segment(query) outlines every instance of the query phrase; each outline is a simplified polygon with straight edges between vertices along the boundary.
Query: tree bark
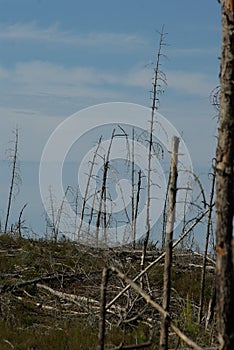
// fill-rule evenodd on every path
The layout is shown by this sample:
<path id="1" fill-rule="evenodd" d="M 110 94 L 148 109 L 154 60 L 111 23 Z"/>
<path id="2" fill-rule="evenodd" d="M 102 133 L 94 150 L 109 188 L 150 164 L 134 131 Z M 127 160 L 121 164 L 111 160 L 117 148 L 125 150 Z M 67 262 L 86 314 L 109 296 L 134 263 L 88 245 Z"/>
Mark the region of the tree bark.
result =
<path id="1" fill-rule="evenodd" d="M 105 331 L 106 311 L 106 297 L 107 287 L 109 276 L 109 271 L 111 271 L 107 268 L 104 268 L 103 270 L 102 277 L 101 292 L 100 311 L 99 331 L 98 341 L 98 345 L 97 350 L 104 350 L 105 346 Z"/>
<path id="2" fill-rule="evenodd" d="M 220 81 L 221 88 L 220 97 L 220 114 L 218 144 L 216 154 L 216 159 L 217 163 L 216 168 L 217 173 L 216 196 L 216 245 L 217 255 L 216 278 L 217 300 L 217 317 L 220 349 L 225 350 L 229 350 L 234 349 L 234 283 L 232 253 L 232 229 L 233 211 L 234 207 L 233 202 L 233 168 L 234 146 L 234 24 L 230 4 L 233 4 L 233 0 L 222 0 L 222 51 Z"/>
<path id="3" fill-rule="evenodd" d="M 172 150 L 170 171 L 169 192 L 168 214 L 168 218 L 166 230 L 166 251 L 164 269 L 163 299 L 163 307 L 166 312 L 169 312 L 170 303 L 171 285 L 171 272 L 172 260 L 173 236 L 175 217 L 176 204 L 177 182 L 177 178 L 178 174 L 177 169 L 178 157 L 179 141 L 178 137 L 174 136 L 172 140 Z M 161 323 L 160 346 L 160 350 L 168 350 L 168 335 L 169 323 L 167 319 L 163 318 Z"/>

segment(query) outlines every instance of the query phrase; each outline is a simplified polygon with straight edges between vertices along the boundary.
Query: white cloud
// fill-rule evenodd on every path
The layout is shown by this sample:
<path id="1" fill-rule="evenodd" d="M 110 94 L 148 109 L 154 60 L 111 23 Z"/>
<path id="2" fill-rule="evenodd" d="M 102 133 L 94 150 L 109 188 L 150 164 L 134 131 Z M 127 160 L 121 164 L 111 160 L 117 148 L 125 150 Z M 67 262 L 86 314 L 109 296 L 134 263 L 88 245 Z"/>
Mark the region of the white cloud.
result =
<path id="1" fill-rule="evenodd" d="M 124 74 L 97 70 L 91 67 L 83 67 L 69 68 L 59 65 L 46 62 L 35 61 L 26 63 L 18 63 L 13 69 L 5 69 L 0 66 L 0 90 L 2 101 L 0 112 L 1 127 L 0 134 L 0 149 L 4 149 L 11 136 L 11 131 L 17 124 L 21 130 L 22 152 L 23 159 L 30 160 L 40 159 L 41 152 L 49 135 L 60 122 L 70 114 L 86 106 L 90 106 L 99 103 L 119 100 L 122 101 L 151 104 L 149 100 L 145 102 L 142 96 L 145 91 L 145 97 L 151 87 L 152 71 L 141 66 L 133 68 Z M 192 122 L 188 123 L 182 120 L 180 127 L 183 127 L 186 135 L 190 135 L 200 124 L 200 118 L 204 119 L 209 113 L 207 109 L 209 93 L 217 83 L 208 75 L 194 72 L 167 71 L 168 89 L 172 89 L 180 94 L 180 107 L 175 106 L 173 97 L 164 103 L 166 108 L 172 107 L 172 112 L 166 111 L 165 116 L 171 116 L 173 120 L 180 120 L 182 115 L 194 117 L 194 127 L 190 129 L 184 125 L 192 126 Z M 186 108 L 186 99 L 188 95 L 193 97 Z M 208 142 L 205 136 L 199 145 Z M 204 152 L 204 159 L 207 158 Z M 206 127 L 201 128 L 205 131 Z"/>
<path id="2" fill-rule="evenodd" d="M 43 114 L 34 110 L 28 109 L 22 110 L 4 107 L 5 108 L 0 107 L 0 119 L 1 123 L 0 136 L 0 159 L 6 159 L 5 150 L 9 148 L 10 144 L 8 143 L 15 138 L 12 132 L 17 126 L 19 130 L 19 152 L 21 160 L 31 160 L 35 161 L 40 159 L 42 151 L 47 140 L 50 135 L 59 123 L 64 119 L 60 117 Z"/>
<path id="3" fill-rule="evenodd" d="M 114 99 L 124 97 L 124 90 L 129 89 L 129 95 L 131 95 L 130 88 L 135 87 L 148 91 L 151 89 L 152 77 L 152 70 L 139 66 L 133 68 L 127 72 L 122 73 L 99 70 L 92 67 L 67 67 L 57 64 L 53 64 L 48 62 L 35 61 L 31 62 L 21 63 L 16 64 L 14 68 L 7 69 L 0 67 L 0 78 L 1 76 L 0 86 L 2 95 L 9 94 L 32 96 L 52 96 L 61 98 L 74 98 L 89 97 L 109 99 L 110 98 Z M 172 89 L 180 94 L 193 96 L 208 96 L 212 90 L 217 84 L 217 80 L 205 73 L 178 71 L 166 71 L 168 85 L 168 89 Z"/>
<path id="4" fill-rule="evenodd" d="M 34 61 L 25 63 L 18 63 L 13 68 L 7 69 L 0 66 L 0 92 L 2 101 L 0 111 L 1 128 L 0 133 L 0 148 L 4 149 L 10 138 L 11 131 L 17 124 L 22 131 L 21 136 L 23 146 L 21 154 L 25 160 L 39 159 L 45 143 L 50 134 L 59 123 L 70 114 L 84 107 L 99 103 L 119 100 L 122 101 L 151 104 L 149 100 L 145 101 L 142 95 L 147 93 L 151 88 L 152 71 L 141 66 L 133 67 L 130 71 L 122 73 L 98 70 L 92 67 L 80 67 L 70 68 L 60 65 L 47 62 Z M 204 104 L 209 104 L 208 98 L 211 90 L 217 83 L 213 78 L 206 74 L 180 71 L 167 71 L 168 90 L 172 89 L 180 94 L 181 106 L 176 108 L 172 101 L 166 101 L 166 107 L 173 104 L 173 111 L 171 115 L 176 119 L 182 114 L 186 104 L 187 95 L 194 97 L 190 101 L 189 110 L 184 113 L 198 119 L 207 114 Z M 194 131 L 196 127 L 192 130 L 185 130 L 186 136 Z M 203 100 L 203 106 L 199 105 Z M 207 142 L 206 137 L 203 142 Z"/>
<path id="5" fill-rule="evenodd" d="M 217 80 L 207 74 L 195 72 L 173 71 L 166 72 L 168 84 L 168 87 L 182 93 L 186 95 L 191 95 L 207 97 L 211 92 L 217 84 Z"/>
<path id="6" fill-rule="evenodd" d="M 214 47 L 198 48 L 200 47 L 194 48 L 173 48 L 169 47 L 167 48 L 168 54 L 169 57 L 174 56 L 183 56 L 181 57 L 190 56 L 208 56 L 218 54 L 220 50 L 220 47 L 216 46 L 218 47 Z"/>
<path id="7" fill-rule="evenodd" d="M 52 64 L 47 62 L 33 61 L 35 62 L 21 63 L 17 63 L 13 69 L 9 69 L 0 68 L 0 74 L 3 78 L 0 84 L 2 84 L 2 94 L 6 94 L 6 82 L 8 86 L 10 86 L 8 94 L 22 95 L 47 96 L 52 95 L 58 97 L 85 97 L 89 96 L 112 98 L 115 96 L 112 90 L 107 85 L 113 85 L 121 81 L 120 76 L 106 72 L 102 72 L 90 67 L 85 67 L 69 68 L 56 64 Z"/>
<path id="8" fill-rule="evenodd" d="M 76 33 L 69 31 L 65 31 L 60 29 L 58 24 L 54 24 L 46 28 L 40 28 L 34 21 L 29 23 L 17 23 L 9 25 L 0 25 L 0 40 L 17 41 L 24 41 L 41 42 L 50 44 L 83 47 L 95 47 L 106 51 L 115 49 L 120 50 L 122 49 L 127 50 L 131 50 L 136 48 L 140 48 L 146 44 L 146 39 L 137 35 L 133 34 L 120 33 L 102 32 Z"/>
<path id="9" fill-rule="evenodd" d="M 207 74 L 198 72 L 184 71 L 165 71 L 166 79 L 168 85 L 168 89 L 172 89 L 177 92 L 185 96 L 189 95 L 194 97 L 199 96 L 207 97 L 218 83 L 217 79 Z M 127 74 L 123 75 L 112 76 L 112 82 L 116 84 L 118 83 L 130 87 L 137 87 L 142 88 L 148 91 L 151 90 L 153 74 L 153 70 L 140 67 L 135 67 L 134 69 L 130 70 Z M 110 76 L 107 80 L 111 81 Z"/>

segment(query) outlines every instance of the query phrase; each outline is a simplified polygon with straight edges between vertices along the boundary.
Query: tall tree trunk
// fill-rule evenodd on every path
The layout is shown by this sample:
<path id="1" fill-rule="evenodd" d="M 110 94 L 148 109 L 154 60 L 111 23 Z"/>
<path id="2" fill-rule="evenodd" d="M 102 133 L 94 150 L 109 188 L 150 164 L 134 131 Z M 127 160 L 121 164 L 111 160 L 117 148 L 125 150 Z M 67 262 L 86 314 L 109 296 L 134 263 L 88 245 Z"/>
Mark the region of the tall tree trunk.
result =
<path id="1" fill-rule="evenodd" d="M 134 209 L 135 203 L 135 192 L 134 194 L 135 188 L 135 157 L 134 152 L 135 132 L 134 127 L 132 130 L 132 144 L 131 161 L 131 173 L 132 191 L 132 195 L 131 199 L 132 207 L 132 243 L 133 249 L 135 249 L 135 245 L 134 228 L 134 221 L 135 207 Z"/>
<path id="2" fill-rule="evenodd" d="M 233 171 L 234 149 L 234 26 L 233 15 L 234 1 L 226 0 L 222 0 L 222 51 L 220 81 L 221 86 L 220 99 L 220 114 L 218 144 L 216 153 L 217 163 L 216 169 L 217 173 L 216 198 L 216 236 L 217 258 L 216 277 L 217 299 L 217 317 L 220 347 L 219 349 L 226 350 L 234 349 L 234 282 L 232 256 L 232 229 L 233 211 L 234 207 L 233 202 Z"/>
<path id="3" fill-rule="evenodd" d="M 106 157 L 104 160 L 103 174 L 102 181 L 102 186 L 100 196 L 98 212 L 97 216 L 96 227 L 96 245 L 99 246 L 99 233 L 101 221 L 102 209 L 103 203 L 105 199 L 106 187 L 108 173 L 109 167 L 109 161 L 111 149 L 114 137 L 115 137 L 115 129 L 113 129 L 111 138 Z M 101 240 L 100 243 L 103 244 L 107 244 L 107 237 L 104 235 Z M 104 233 L 105 231 L 105 226 L 104 228 Z M 105 209 L 104 212 L 105 214 Z M 103 239 L 104 237 L 104 241 Z"/>
<path id="4" fill-rule="evenodd" d="M 88 198 L 90 186 L 90 183 L 93 175 L 93 171 L 95 163 L 102 140 L 102 135 L 99 139 L 97 146 L 92 159 L 87 182 L 84 195 L 81 212 L 80 218 L 80 222 L 78 230 L 78 238 L 77 236 L 78 242 L 79 242 L 83 223 L 86 206 L 86 205 Z"/>
<path id="5" fill-rule="evenodd" d="M 138 212 L 140 198 L 141 184 L 141 180 L 142 176 L 141 174 L 141 170 L 139 170 L 138 173 L 138 181 L 137 188 L 136 199 L 136 203 L 134 203 L 134 209 L 133 226 L 133 249 L 135 249 L 136 245 L 136 227 Z"/>
<path id="6" fill-rule="evenodd" d="M 151 195 L 151 181 L 152 167 L 153 145 L 153 136 L 155 124 L 155 114 L 158 108 L 159 96 L 162 91 L 161 84 L 166 83 L 166 78 L 160 69 L 160 61 L 162 54 L 162 50 L 164 43 L 164 39 L 165 35 L 164 31 L 164 27 L 163 25 L 160 35 L 159 45 L 156 62 L 154 70 L 154 76 L 152 86 L 152 99 L 151 114 L 150 123 L 149 138 L 148 142 L 149 142 L 147 165 L 147 180 L 146 203 L 146 232 L 145 237 L 143 243 L 143 247 L 141 261 L 141 269 L 143 272 L 145 263 L 147 248 L 149 240 L 151 227 L 150 226 L 150 217 Z"/>
<path id="7" fill-rule="evenodd" d="M 7 209 L 5 224 L 4 232 L 6 235 L 8 227 L 8 223 L 10 215 L 11 208 L 14 190 L 15 185 L 16 187 L 17 179 L 18 176 L 18 181 L 19 179 L 19 174 L 17 175 L 17 170 L 18 150 L 18 141 L 19 137 L 18 128 L 16 128 L 15 133 L 15 138 L 14 149 L 12 157 L 13 157 L 12 164 L 12 168 L 11 181 L 9 193 Z"/>
<path id="8" fill-rule="evenodd" d="M 176 204 L 177 182 L 177 178 L 178 174 L 177 169 L 178 157 L 179 141 L 178 137 L 174 136 L 172 140 L 172 150 L 170 171 L 169 186 L 169 193 L 168 214 L 168 218 L 166 230 L 166 249 L 164 269 L 163 297 L 163 307 L 166 312 L 169 312 L 170 303 L 171 285 L 171 276 L 172 256 L 172 252 L 173 244 L 172 246 L 175 217 Z M 163 317 L 161 325 L 160 344 L 160 350 L 168 350 L 168 337 L 169 323 L 167 319 Z"/>
<path id="9" fill-rule="evenodd" d="M 106 301 L 107 287 L 109 276 L 109 274 L 110 270 L 106 268 L 103 269 L 102 277 L 100 305 L 100 315 L 99 326 L 98 345 L 97 350 L 104 350 L 105 346 L 105 336 L 106 312 Z"/>
<path id="10" fill-rule="evenodd" d="M 200 292 L 199 313 L 199 323 L 203 322 L 202 321 L 203 312 L 204 298 L 205 291 L 206 275 L 207 258 L 209 242 L 211 229 L 212 223 L 213 202 L 215 187 L 216 176 L 216 172 L 214 171 L 212 180 L 211 191 L 210 195 L 209 210 L 207 225 L 206 234 L 205 245 L 203 261 L 202 272 L 201 277 Z"/>

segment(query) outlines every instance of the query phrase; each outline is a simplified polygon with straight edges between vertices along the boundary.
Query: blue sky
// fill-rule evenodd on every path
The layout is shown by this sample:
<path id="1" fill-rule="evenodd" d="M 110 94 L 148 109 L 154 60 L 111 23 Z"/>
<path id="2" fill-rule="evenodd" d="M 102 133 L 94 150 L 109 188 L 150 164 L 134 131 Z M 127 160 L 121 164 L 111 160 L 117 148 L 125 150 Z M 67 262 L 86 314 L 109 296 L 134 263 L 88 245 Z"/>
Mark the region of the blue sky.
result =
<path id="1" fill-rule="evenodd" d="M 55 128 L 70 115 L 83 108 L 100 103 L 116 101 L 137 103 L 150 107 L 151 103 L 150 98 L 152 67 L 149 63 L 154 61 L 158 46 L 158 33 L 164 24 L 167 34 L 163 52 L 168 57 L 162 60 L 162 70 L 166 73 L 168 85 L 160 102 L 160 112 L 182 133 L 192 159 L 195 171 L 203 174 L 209 172 L 215 149 L 215 137 L 217 124 L 216 113 L 209 101 L 210 92 L 218 85 L 219 63 L 221 40 L 221 23 L 220 6 L 217 1 L 160 0 L 91 1 L 63 0 L 0 0 L 0 45 L 1 49 L 0 64 L 0 118 L 1 122 L 0 137 L 0 159 L 5 159 L 5 151 L 12 136 L 11 130 L 18 124 L 20 132 L 20 153 L 23 177 L 22 197 L 17 200 L 19 208 L 26 197 L 30 201 L 31 188 L 38 189 L 38 179 L 35 174 L 34 185 L 26 186 L 30 177 L 29 165 L 23 167 L 24 162 L 34 164 L 34 174 L 46 141 Z M 4 197 L 7 192 L 7 182 L 3 170 L 0 180 L 4 188 Z M 37 213 L 27 209 L 33 218 Z M 32 208 L 37 199 L 33 198 Z M 2 211 L 6 205 L 1 205 Z"/>

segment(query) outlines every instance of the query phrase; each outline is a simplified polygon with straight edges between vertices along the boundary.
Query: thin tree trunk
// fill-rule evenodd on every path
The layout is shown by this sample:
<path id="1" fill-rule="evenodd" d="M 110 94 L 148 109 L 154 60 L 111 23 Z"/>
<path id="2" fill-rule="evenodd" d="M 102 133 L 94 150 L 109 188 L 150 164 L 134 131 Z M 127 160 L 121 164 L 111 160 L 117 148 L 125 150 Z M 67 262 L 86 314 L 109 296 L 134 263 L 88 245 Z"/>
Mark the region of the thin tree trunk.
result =
<path id="1" fill-rule="evenodd" d="M 106 309 L 106 297 L 107 287 L 109 275 L 110 270 L 108 268 L 104 268 L 103 270 L 102 277 L 100 305 L 100 315 L 99 328 L 98 345 L 97 350 L 104 350 L 105 340 L 105 329 Z"/>
<path id="2" fill-rule="evenodd" d="M 162 233 L 162 239 L 161 248 L 164 252 L 165 247 L 166 235 L 166 230 L 167 218 L 168 212 L 167 214 L 168 200 L 169 188 L 169 184 L 170 178 L 168 178 L 167 185 L 166 194 L 164 203 L 163 214 Z"/>
<path id="3" fill-rule="evenodd" d="M 163 27 L 160 36 L 159 45 L 156 62 L 154 70 L 154 74 L 152 94 L 151 118 L 150 120 L 149 143 L 148 157 L 147 174 L 147 185 L 146 202 L 147 200 L 146 207 L 146 232 L 143 244 L 143 248 L 141 262 L 141 270 L 144 270 L 145 261 L 147 248 L 150 234 L 150 216 L 151 194 L 151 181 L 152 163 L 153 141 L 153 137 L 155 118 L 155 113 L 158 108 L 158 103 L 159 99 L 158 96 L 161 91 L 160 88 L 160 83 L 165 82 L 165 78 L 166 77 L 162 78 L 162 73 L 160 70 L 160 61 L 162 53 L 161 54 L 165 34 L 164 29 Z"/>
<path id="4" fill-rule="evenodd" d="M 87 182 L 84 195 L 81 212 L 80 218 L 80 222 L 78 230 L 78 240 L 79 242 L 81 230 L 83 222 L 85 210 L 87 199 L 88 201 L 88 193 L 91 179 L 93 175 L 93 170 L 98 152 L 100 145 L 101 145 L 102 137 L 100 137 L 95 151 L 93 157 L 91 164 Z"/>
<path id="5" fill-rule="evenodd" d="M 103 196 L 103 234 L 105 245 L 107 242 L 107 186 L 105 186 Z"/>
<path id="6" fill-rule="evenodd" d="M 21 238 L 22 235 L 22 231 L 21 233 L 22 225 L 22 218 L 23 212 L 26 207 L 28 203 L 26 203 L 22 208 L 19 215 L 18 222 L 18 233 Z"/>
<path id="7" fill-rule="evenodd" d="M 50 228 L 52 228 L 52 231 L 51 238 L 53 241 L 55 234 L 55 224 L 56 226 L 55 217 L 55 213 L 54 202 L 52 190 L 52 187 L 50 187 L 49 190 L 50 199 L 51 213 L 52 223 L 49 217 L 48 219 L 48 223 Z"/>
<path id="8" fill-rule="evenodd" d="M 234 207 L 233 202 L 233 180 L 234 142 L 234 23 L 233 19 L 234 15 L 234 1 L 226 0 L 222 0 L 222 51 L 220 81 L 221 88 L 220 95 L 220 114 L 218 144 L 216 154 L 216 170 L 217 174 L 216 193 L 216 247 L 217 255 L 216 278 L 217 300 L 217 310 L 218 336 L 220 345 L 219 349 L 226 350 L 234 350 L 234 283 L 232 253 L 232 224 Z"/>
<path id="9" fill-rule="evenodd" d="M 166 232 L 166 251 L 164 269 L 163 299 L 163 309 L 167 312 L 169 312 L 170 305 L 171 283 L 171 277 L 172 255 L 172 250 L 173 234 L 175 218 L 176 203 L 177 183 L 177 178 L 178 174 L 177 169 L 178 157 L 179 141 L 178 137 L 174 136 L 172 142 L 172 150 L 170 172 L 169 193 L 168 214 L 168 218 Z M 160 346 L 160 350 L 168 350 L 168 336 L 169 324 L 167 319 L 163 318 L 161 323 Z"/>
<path id="10" fill-rule="evenodd" d="M 132 204 L 132 235 L 133 245 L 133 249 L 135 249 L 135 219 L 134 221 L 135 215 L 135 192 L 134 194 L 135 188 L 135 157 L 134 152 L 135 132 L 133 127 L 132 132 L 132 144 L 131 163 L 131 170 L 132 192 L 132 196 L 131 200 Z"/>
<path id="11" fill-rule="evenodd" d="M 102 186 L 100 195 L 99 206 L 97 217 L 96 226 L 96 244 L 98 247 L 99 243 L 99 233 L 101 221 L 102 207 L 104 196 L 106 189 L 107 178 L 109 166 L 109 160 L 112 144 L 115 134 L 115 128 L 112 133 L 112 134 L 106 157 L 106 159 L 104 159 L 104 165 L 102 182 Z M 103 238 L 106 240 L 106 237 Z"/>
<path id="12" fill-rule="evenodd" d="M 63 212 L 63 209 L 67 194 L 69 190 L 70 186 L 68 186 L 65 192 L 59 208 L 57 214 L 56 220 L 54 228 L 54 235 L 53 239 L 54 239 L 56 243 L 57 241 L 59 232 L 59 228 Z"/>
<path id="13" fill-rule="evenodd" d="M 13 163 L 11 181 L 9 193 L 7 211 L 6 218 L 5 222 L 4 233 L 7 233 L 7 230 L 10 213 L 12 201 L 13 193 L 15 184 L 16 174 L 16 170 L 18 154 L 18 128 L 16 128 L 15 135 L 15 144 L 13 158 Z"/>
<path id="14" fill-rule="evenodd" d="M 78 232 L 77 229 L 78 225 L 77 220 L 78 222 L 78 216 L 79 212 L 78 214 L 79 202 L 79 189 L 78 186 L 75 190 L 74 188 L 74 194 L 73 192 L 74 198 L 74 209 L 73 209 L 75 214 L 74 227 L 74 241 L 76 238 L 76 233 Z M 79 241 L 78 237 L 77 240 Z"/>
<path id="15" fill-rule="evenodd" d="M 207 258 L 208 248 L 210 235 L 210 231 L 212 223 L 212 213 L 213 205 L 212 207 L 213 201 L 215 188 L 215 184 L 216 174 L 215 172 L 211 175 L 213 176 L 210 197 L 209 210 L 207 226 L 206 235 L 205 247 L 204 252 L 203 263 L 201 279 L 200 297 L 199 310 L 199 322 L 200 324 L 202 320 L 203 310 L 204 299 L 205 283 L 206 272 Z"/>
<path id="16" fill-rule="evenodd" d="M 136 245 L 136 225 L 138 213 L 138 210 L 140 198 L 141 182 L 141 170 L 139 170 L 138 175 L 138 179 L 137 192 L 136 197 L 135 210 L 133 220 L 133 249 L 135 249 Z"/>
<path id="17" fill-rule="evenodd" d="M 216 302 L 216 293 L 215 278 L 214 280 L 211 293 L 211 300 L 210 298 L 208 309 L 206 321 L 206 329 L 207 329 L 209 324 L 210 324 L 213 319 L 214 314 L 215 310 Z"/>
<path id="18" fill-rule="evenodd" d="M 86 231 L 87 231 L 87 237 L 91 236 L 90 235 L 90 231 L 91 225 L 93 218 L 94 214 L 95 202 L 97 195 L 97 190 L 95 190 L 95 193 L 93 195 L 92 205 L 91 207 L 90 214 L 89 218 L 88 227 Z M 94 238 L 93 236 L 92 238 Z"/>

